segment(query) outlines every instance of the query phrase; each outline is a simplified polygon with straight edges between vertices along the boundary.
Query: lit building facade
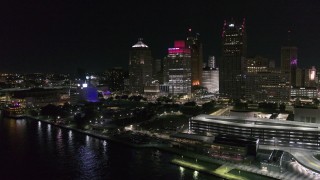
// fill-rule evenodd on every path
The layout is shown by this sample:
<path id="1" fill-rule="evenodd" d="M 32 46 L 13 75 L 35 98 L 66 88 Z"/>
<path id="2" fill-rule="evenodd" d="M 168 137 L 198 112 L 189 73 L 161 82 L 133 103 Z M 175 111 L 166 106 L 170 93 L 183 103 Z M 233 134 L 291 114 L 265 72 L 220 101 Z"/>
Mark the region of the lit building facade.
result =
<path id="1" fill-rule="evenodd" d="M 228 134 L 237 136 L 241 136 L 258 138 L 261 145 L 292 147 L 320 150 L 320 145 L 319 143 L 320 139 L 320 131 L 317 123 L 305 123 L 292 121 L 288 121 L 269 119 L 267 122 L 265 119 L 253 118 L 243 118 L 228 116 L 229 117 L 219 116 L 203 115 L 199 115 L 195 117 L 192 117 L 189 121 L 189 132 L 195 133 L 201 135 L 205 135 L 216 136 L 220 134 Z M 314 118 L 315 122 L 318 120 Z"/>
<path id="2" fill-rule="evenodd" d="M 297 47 L 291 46 L 284 46 L 282 47 L 281 48 L 281 71 L 289 73 L 291 70 L 291 66 L 297 66 L 298 61 L 297 58 Z"/>
<path id="3" fill-rule="evenodd" d="M 200 85 L 202 81 L 202 74 L 203 58 L 203 54 L 202 45 L 200 42 L 199 38 L 199 34 L 193 35 L 191 29 L 189 29 L 188 32 L 188 36 L 186 42 L 187 47 L 190 49 L 191 55 L 191 79 L 192 85 Z"/>
<path id="4" fill-rule="evenodd" d="M 136 44 L 132 46 L 132 48 L 130 52 L 129 65 L 129 91 L 132 93 L 143 93 L 144 89 L 144 86 L 152 80 L 152 60 L 151 51 L 149 47 L 141 41 L 143 40 L 141 39 L 140 38 Z"/>
<path id="5" fill-rule="evenodd" d="M 285 73 L 282 73 L 279 69 L 278 71 L 274 70 L 274 71 L 261 72 L 255 73 L 247 73 L 246 76 L 246 83 L 245 94 L 246 98 L 255 101 L 273 101 L 280 102 L 278 101 L 286 102 L 290 100 L 290 89 L 289 74 Z"/>
<path id="6" fill-rule="evenodd" d="M 294 71 L 295 77 L 294 81 L 291 82 L 293 88 L 308 87 L 316 87 L 317 85 L 317 78 L 316 74 L 317 72 L 315 67 L 313 67 L 309 69 L 302 69 L 298 68 Z M 291 75 L 291 77 L 293 73 L 292 71 Z M 294 87 L 293 85 L 294 83 Z"/>
<path id="7" fill-rule="evenodd" d="M 222 59 L 219 66 L 219 89 L 220 95 L 231 98 L 238 99 L 243 97 L 244 95 L 245 82 L 244 79 L 244 63 L 246 55 L 247 45 L 246 41 L 246 37 L 245 20 L 243 20 L 242 24 L 237 24 L 233 21 L 227 22 L 225 20 L 222 35 Z"/>
<path id="8" fill-rule="evenodd" d="M 216 61 L 215 56 L 209 56 L 208 61 L 207 67 L 208 66 L 210 68 L 216 68 Z"/>
<path id="9" fill-rule="evenodd" d="M 264 72 L 268 71 L 269 67 L 269 60 L 266 58 L 260 57 L 262 56 L 256 56 L 258 57 L 250 58 L 246 58 L 245 63 L 246 74 L 247 73 L 253 73 Z"/>
<path id="10" fill-rule="evenodd" d="M 291 88 L 291 98 L 310 99 L 317 98 L 318 96 L 318 91 L 316 87 L 301 87 L 299 88 Z"/>
<path id="11" fill-rule="evenodd" d="M 165 59 L 165 73 L 168 79 L 169 90 L 169 94 L 175 95 L 180 94 L 186 94 L 190 95 L 191 93 L 191 52 L 189 48 L 186 45 L 185 41 L 175 41 L 174 44 L 174 48 L 169 48 L 168 51 L 168 55 Z"/>
<path id="12" fill-rule="evenodd" d="M 293 87 L 300 86 L 296 84 L 297 82 L 297 78 L 298 60 L 298 51 L 297 47 L 294 46 L 291 40 L 290 34 L 291 32 L 289 29 L 288 34 L 288 39 L 286 43 L 281 48 L 281 69 L 283 73 L 289 73 L 290 75 L 290 85 Z"/>
<path id="13" fill-rule="evenodd" d="M 219 70 L 217 69 L 208 68 L 204 68 L 202 74 L 202 86 L 206 88 L 208 92 L 213 93 L 219 92 Z"/>

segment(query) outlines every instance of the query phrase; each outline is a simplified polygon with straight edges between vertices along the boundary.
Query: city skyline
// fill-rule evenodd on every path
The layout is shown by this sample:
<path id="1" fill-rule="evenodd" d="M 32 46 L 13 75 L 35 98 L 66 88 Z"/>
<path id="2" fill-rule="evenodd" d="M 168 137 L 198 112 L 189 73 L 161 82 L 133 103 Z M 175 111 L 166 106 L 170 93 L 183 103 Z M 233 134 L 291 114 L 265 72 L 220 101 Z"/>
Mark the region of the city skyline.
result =
<path id="1" fill-rule="evenodd" d="M 167 48 L 171 45 L 173 40 L 186 38 L 188 29 L 192 27 L 192 31 L 200 33 L 200 40 L 203 45 L 204 61 L 207 61 L 209 55 L 213 55 L 219 60 L 221 56 L 221 35 L 224 20 L 247 18 L 246 22 L 248 42 L 248 56 L 260 55 L 275 60 L 279 67 L 281 47 L 285 42 L 288 30 L 292 31 L 292 36 L 298 49 L 299 57 L 299 66 L 308 67 L 316 64 L 318 46 L 317 41 L 320 37 L 318 33 L 320 24 L 317 20 L 320 3 L 313 1 L 304 2 L 300 1 L 276 1 L 266 2 L 244 1 L 223 1 L 211 2 L 207 1 L 196 4 L 190 1 L 178 1 L 172 2 L 166 1 L 156 5 L 146 1 L 128 2 L 124 5 L 120 2 L 65 2 L 61 1 L 51 2 L 37 2 L 7 2 L 2 8 L 2 26 L 0 30 L 0 57 L 1 61 L 0 72 L 16 72 L 20 73 L 30 72 L 75 73 L 77 68 L 85 68 L 89 71 L 102 71 L 117 66 L 128 67 L 129 57 L 129 51 L 132 45 L 136 43 L 137 38 L 144 37 L 144 42 L 150 46 L 154 59 L 165 57 Z"/>

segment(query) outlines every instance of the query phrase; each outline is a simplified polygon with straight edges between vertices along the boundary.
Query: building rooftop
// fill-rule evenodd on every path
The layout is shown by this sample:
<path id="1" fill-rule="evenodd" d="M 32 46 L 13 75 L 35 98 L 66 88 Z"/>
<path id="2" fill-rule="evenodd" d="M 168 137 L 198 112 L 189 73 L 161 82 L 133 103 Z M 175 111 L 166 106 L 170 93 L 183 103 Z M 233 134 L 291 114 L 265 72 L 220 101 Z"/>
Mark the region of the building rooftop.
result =
<path id="1" fill-rule="evenodd" d="M 227 125 L 232 126 L 244 127 L 253 128 L 269 129 L 274 130 L 284 130 L 286 129 L 302 131 L 316 131 L 320 132 L 320 124 L 312 123 L 307 123 L 292 121 L 288 121 L 272 119 L 249 118 L 238 117 L 232 116 L 221 116 L 203 115 L 199 115 L 195 117 L 193 117 L 193 120 L 197 120 L 205 122 L 210 122 L 214 123 Z"/>
<path id="2" fill-rule="evenodd" d="M 140 38 L 139 40 L 138 38 L 138 42 L 131 47 L 133 48 L 148 48 L 148 46 L 141 41 L 144 40 Z"/>

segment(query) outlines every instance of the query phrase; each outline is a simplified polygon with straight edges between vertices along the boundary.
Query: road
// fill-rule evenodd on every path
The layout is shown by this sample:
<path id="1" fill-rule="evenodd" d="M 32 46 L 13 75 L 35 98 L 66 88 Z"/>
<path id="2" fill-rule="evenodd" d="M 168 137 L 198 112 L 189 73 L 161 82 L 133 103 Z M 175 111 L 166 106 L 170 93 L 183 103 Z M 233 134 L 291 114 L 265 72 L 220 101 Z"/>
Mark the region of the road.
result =
<path id="1" fill-rule="evenodd" d="M 313 155 L 316 154 L 320 154 L 320 151 L 314 150 L 304 149 L 288 147 L 273 146 L 259 145 L 259 148 L 262 149 L 268 149 L 270 150 L 277 149 L 285 151 L 293 155 L 297 162 L 302 165 L 309 169 L 310 169 L 316 172 L 316 174 L 320 173 L 320 161 L 316 159 Z M 314 173 L 306 169 L 307 173 L 309 173 L 313 174 Z M 302 170 L 304 170 L 304 169 L 295 165 L 295 167 L 297 167 Z"/>
<path id="2" fill-rule="evenodd" d="M 230 112 L 230 110 L 234 107 L 232 106 L 227 106 L 227 107 L 220 109 L 216 111 L 209 115 L 219 116 L 223 116 Z"/>

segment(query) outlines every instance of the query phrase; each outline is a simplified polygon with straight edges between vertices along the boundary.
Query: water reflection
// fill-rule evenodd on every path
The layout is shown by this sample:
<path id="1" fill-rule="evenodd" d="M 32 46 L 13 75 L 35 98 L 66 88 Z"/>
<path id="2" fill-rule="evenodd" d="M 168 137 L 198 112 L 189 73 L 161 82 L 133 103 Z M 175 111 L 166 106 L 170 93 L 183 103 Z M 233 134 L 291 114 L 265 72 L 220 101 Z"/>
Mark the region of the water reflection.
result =
<path id="1" fill-rule="evenodd" d="M 72 138 L 72 132 L 73 131 L 69 130 L 68 135 L 69 140 L 73 139 Z"/>
<path id="2" fill-rule="evenodd" d="M 103 143 L 103 152 L 106 153 L 107 151 L 108 144 L 106 140 L 104 140 Z"/>
<path id="3" fill-rule="evenodd" d="M 7 165 L 1 168 L 1 179 L 157 179 L 217 179 L 207 175 L 198 174 L 185 168 L 174 165 L 170 163 L 173 157 L 172 155 L 158 150 L 150 149 L 136 149 L 120 144 L 109 141 L 98 139 L 69 130 L 61 129 L 47 123 L 30 120 L 15 120 L 7 119 L 0 123 L 0 155 L 2 155 L 1 163 Z"/>

